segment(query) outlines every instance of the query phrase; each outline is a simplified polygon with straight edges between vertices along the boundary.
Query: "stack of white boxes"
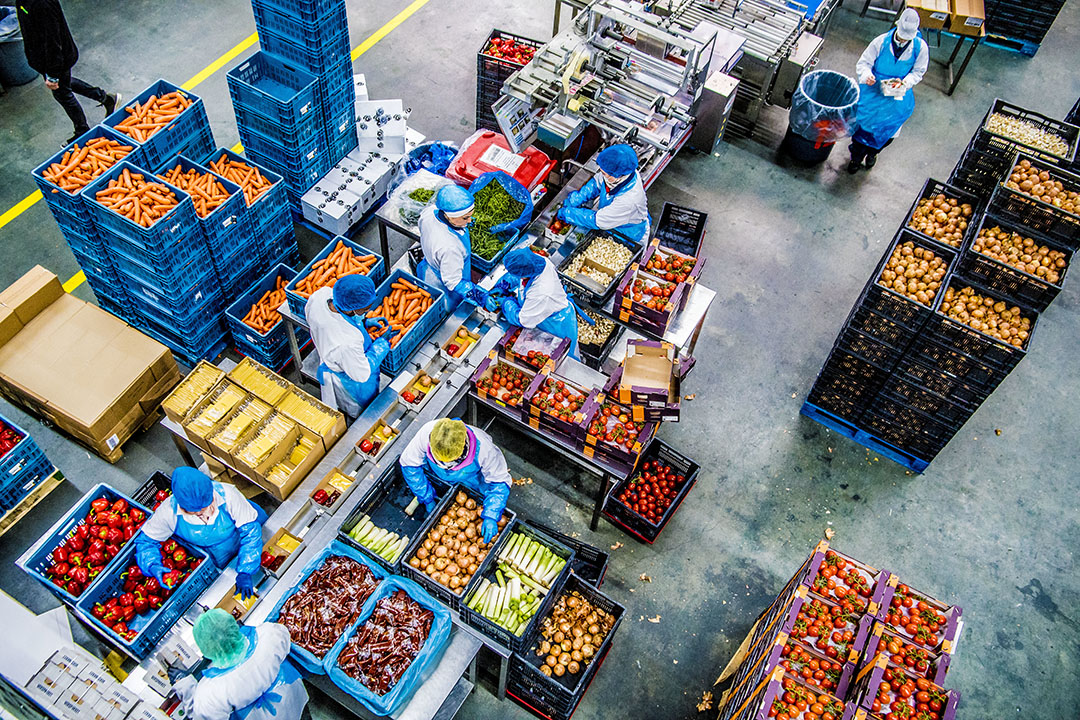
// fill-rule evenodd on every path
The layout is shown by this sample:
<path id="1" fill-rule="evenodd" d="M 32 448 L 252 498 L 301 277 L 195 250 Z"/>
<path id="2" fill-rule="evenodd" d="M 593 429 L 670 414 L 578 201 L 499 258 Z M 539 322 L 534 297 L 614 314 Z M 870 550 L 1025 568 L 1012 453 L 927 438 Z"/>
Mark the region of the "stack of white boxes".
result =
<path id="1" fill-rule="evenodd" d="M 66 648 L 56 652 L 26 686 L 27 693 L 45 708 L 49 708 L 58 716 L 75 720 L 167 720 L 167 716 L 154 706 L 143 701 L 134 693 L 123 686 L 105 670 L 99 661 L 74 648 Z"/>
<path id="2" fill-rule="evenodd" d="M 333 234 L 342 235 L 385 195 L 393 179 L 404 172 L 402 165 L 409 152 L 425 141 L 425 136 L 407 127 L 408 112 L 400 99 L 373 101 L 369 100 L 365 77 L 359 74 L 353 78 L 356 90 L 356 112 L 359 146 L 338 163 L 301 198 L 304 218 Z"/>

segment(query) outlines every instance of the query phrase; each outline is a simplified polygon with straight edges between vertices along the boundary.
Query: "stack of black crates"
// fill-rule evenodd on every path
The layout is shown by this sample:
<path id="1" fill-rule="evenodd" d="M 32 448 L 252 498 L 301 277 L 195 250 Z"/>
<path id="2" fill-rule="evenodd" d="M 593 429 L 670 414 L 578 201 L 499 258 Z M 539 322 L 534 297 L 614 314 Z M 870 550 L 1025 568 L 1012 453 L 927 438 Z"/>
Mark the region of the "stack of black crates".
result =
<path id="1" fill-rule="evenodd" d="M 502 85 L 512 74 L 524 66 L 506 58 L 497 57 L 488 53 L 494 39 L 511 39 L 517 43 L 539 48 L 543 43 L 496 29 L 491 32 L 478 54 L 477 61 L 476 128 L 490 130 L 501 131 L 491 107 L 500 98 Z"/>
<path id="2" fill-rule="evenodd" d="M 1080 217 L 1004 186 L 1015 164 L 1025 159 L 1048 171 L 1069 190 L 1080 191 L 1080 178 L 1068 172 L 1077 150 L 1078 128 L 997 100 L 987 114 L 1000 111 L 1033 122 L 1065 139 L 1070 147 L 1067 157 L 1056 157 L 984 130 L 985 118 L 949 184 L 929 179 L 860 295 L 802 409 L 803 414 L 916 472 L 922 472 L 1023 357 L 1034 335 L 1039 315 L 1061 291 L 1074 251 L 1080 248 Z M 1033 321 L 1029 336 L 1021 349 L 945 317 L 939 310 L 947 287 L 970 287 L 982 295 L 1021 309 L 1021 315 Z M 896 247 L 909 241 L 945 260 L 948 270 L 931 305 L 917 303 L 878 282 Z M 997 227 L 1063 253 L 1067 263 L 1056 284 L 975 251 L 973 244 L 984 230 Z M 941 195 L 974 208 L 959 244 L 952 247 L 907 225 L 921 200 Z M 974 153 L 987 160 L 986 178 L 976 178 L 975 166 L 964 164 Z"/>
<path id="3" fill-rule="evenodd" d="M 1064 0 L 1030 0 L 1023 2 L 1016 2 L 1012 0 L 985 0 L 986 30 L 996 44 L 1005 44 L 1012 49 L 1027 55 L 1034 55 L 1064 4 Z"/>

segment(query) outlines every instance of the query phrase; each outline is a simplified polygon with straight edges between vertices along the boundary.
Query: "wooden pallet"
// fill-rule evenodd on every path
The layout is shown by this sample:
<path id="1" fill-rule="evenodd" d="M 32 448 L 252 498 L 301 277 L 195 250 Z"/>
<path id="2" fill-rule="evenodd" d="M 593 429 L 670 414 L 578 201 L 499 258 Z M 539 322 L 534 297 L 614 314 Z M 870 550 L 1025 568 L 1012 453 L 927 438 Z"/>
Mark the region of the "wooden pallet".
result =
<path id="1" fill-rule="evenodd" d="M 44 480 L 14 507 L 5 513 L 0 520 L 0 537 L 4 534 L 46 497 L 63 481 L 64 477 L 57 469 L 52 474 Z"/>

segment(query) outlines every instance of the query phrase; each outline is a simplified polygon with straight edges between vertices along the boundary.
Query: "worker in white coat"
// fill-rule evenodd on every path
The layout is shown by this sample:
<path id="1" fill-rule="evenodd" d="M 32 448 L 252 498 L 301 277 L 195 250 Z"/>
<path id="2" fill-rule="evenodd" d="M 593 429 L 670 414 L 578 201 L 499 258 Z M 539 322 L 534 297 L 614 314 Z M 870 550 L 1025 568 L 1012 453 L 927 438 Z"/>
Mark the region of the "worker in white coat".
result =
<path id="1" fill-rule="evenodd" d="M 597 155 L 598 173 L 579 190 L 569 195 L 557 214 L 557 218 L 570 224 L 589 229 L 614 231 L 644 245 L 649 237 L 651 219 L 648 212 L 647 200 L 642 180 L 638 171 L 638 157 L 633 148 L 626 144 L 617 144 L 606 148 Z M 595 211 L 585 206 L 597 200 Z"/>
<path id="2" fill-rule="evenodd" d="M 446 185 L 438 191 L 433 205 L 429 205 L 420 215 L 418 226 L 424 259 L 418 264 L 417 271 L 420 279 L 444 291 L 447 310 L 452 312 L 464 298 L 482 302 L 482 296 L 471 281 L 471 242 L 468 227 L 472 219 L 474 207 L 473 197 L 469 191 L 457 185 Z"/>
<path id="3" fill-rule="evenodd" d="M 915 104 L 913 88 L 921 81 L 928 67 L 929 53 L 927 44 L 919 35 L 920 18 L 915 10 L 908 8 L 901 14 L 894 29 L 874 39 L 864 51 L 856 65 L 857 76 L 860 84 L 860 93 L 856 116 L 857 129 L 850 145 L 851 158 L 847 168 L 849 173 L 856 173 L 863 164 L 868 170 L 876 164 L 878 153 L 898 135 L 903 125 L 913 113 Z"/>
<path id="4" fill-rule="evenodd" d="M 548 259 L 533 252 L 528 248 L 518 248 L 507 254 L 503 262 L 508 274 L 496 285 L 496 292 L 504 290 L 513 294 L 499 302 L 494 291 L 485 302 L 488 310 L 500 309 L 509 323 L 526 328 L 537 328 L 557 337 L 569 339 L 571 343 L 569 355 L 575 359 L 580 359 L 578 352 L 578 326 L 577 317 L 579 313 L 590 324 L 595 324 L 592 319 L 580 312 L 565 292 L 555 267 Z"/>
<path id="5" fill-rule="evenodd" d="M 443 418 L 423 425 L 400 455 L 399 461 L 403 475 L 409 487 L 429 513 L 435 509 L 435 492 L 429 478 L 434 477 L 448 485 L 461 484 L 483 495 L 481 535 L 486 544 L 498 533 L 498 524 L 506 505 L 512 483 L 512 479 L 503 453 L 485 431 L 465 424 L 461 419 Z"/>
<path id="6" fill-rule="evenodd" d="M 389 328 L 375 341 L 369 332 L 387 325 L 386 318 L 365 318 L 364 313 L 375 300 L 375 288 L 371 279 L 363 275 L 344 275 L 331 288 L 325 287 L 314 292 L 307 301 L 305 312 L 311 335 L 321 361 L 317 374 L 323 402 L 339 409 L 352 419 L 358 417 L 378 392 L 381 364 L 390 351 L 389 341 L 398 331 Z"/>
<path id="7" fill-rule="evenodd" d="M 291 638 L 288 629 L 277 623 L 263 623 L 255 627 L 239 626 L 231 614 L 221 608 L 214 608 L 202 614 L 194 624 L 194 638 L 201 653 L 212 663 L 192 691 L 189 683 L 180 694 L 192 703 L 192 714 L 196 720 L 300 720 L 308 701 L 308 695 L 300 674 L 287 658 L 291 648 Z"/>

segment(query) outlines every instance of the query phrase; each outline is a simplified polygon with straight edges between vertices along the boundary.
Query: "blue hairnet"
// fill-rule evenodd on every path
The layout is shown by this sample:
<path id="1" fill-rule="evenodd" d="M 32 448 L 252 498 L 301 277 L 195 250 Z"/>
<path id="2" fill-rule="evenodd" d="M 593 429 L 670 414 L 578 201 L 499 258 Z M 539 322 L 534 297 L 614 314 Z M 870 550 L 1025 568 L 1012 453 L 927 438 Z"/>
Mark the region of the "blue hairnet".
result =
<path id="1" fill-rule="evenodd" d="M 602 171 L 615 177 L 625 177 L 638 169 L 638 157 L 632 147 L 624 143 L 609 146 L 597 155 L 597 163 Z"/>
<path id="2" fill-rule="evenodd" d="M 518 248 L 508 253 L 504 259 L 504 266 L 508 272 L 521 278 L 530 278 L 539 275 L 545 267 L 544 259 L 528 248 Z"/>
<path id="3" fill-rule="evenodd" d="M 247 649 L 247 641 L 241 633 L 237 622 L 230 613 L 220 608 L 214 608 L 202 614 L 196 621 L 193 630 L 194 638 L 201 653 L 212 661 L 216 667 L 232 667 L 242 660 Z"/>
<path id="4" fill-rule="evenodd" d="M 172 491 L 181 509 L 190 512 L 197 512 L 209 506 L 213 500 L 213 482 L 208 476 L 196 469 L 188 466 L 176 467 L 171 476 L 171 483 Z"/>
<path id="5" fill-rule="evenodd" d="M 336 281 L 333 288 L 333 302 L 338 311 L 345 313 L 358 312 L 365 310 L 371 305 L 375 298 L 376 289 L 372 280 L 365 275 L 351 274 L 343 276 Z"/>
<path id="6" fill-rule="evenodd" d="M 464 214 L 474 206 L 473 196 L 465 189 L 456 185 L 446 185 L 438 191 L 435 201 L 436 208 L 451 217 Z"/>

